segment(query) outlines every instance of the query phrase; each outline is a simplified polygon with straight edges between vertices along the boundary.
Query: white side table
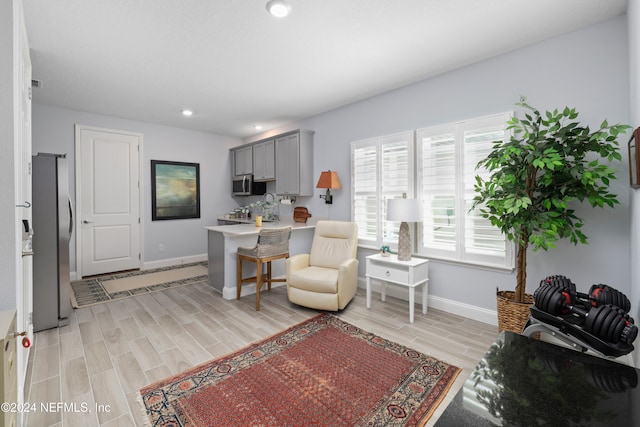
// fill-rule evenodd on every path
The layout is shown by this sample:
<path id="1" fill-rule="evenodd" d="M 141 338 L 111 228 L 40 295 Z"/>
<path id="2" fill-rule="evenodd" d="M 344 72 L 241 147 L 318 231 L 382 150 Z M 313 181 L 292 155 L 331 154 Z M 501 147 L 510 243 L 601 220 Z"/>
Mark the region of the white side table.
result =
<path id="1" fill-rule="evenodd" d="M 414 319 L 415 288 L 422 285 L 422 310 L 423 314 L 427 314 L 428 278 L 428 260 L 414 257 L 409 261 L 399 261 L 397 255 L 393 254 L 385 258 L 379 254 L 366 256 L 366 288 L 367 308 L 371 308 L 371 278 L 382 280 L 381 298 L 382 302 L 386 300 L 386 285 L 388 284 L 404 286 L 409 288 L 409 314 L 410 322 L 413 323 Z"/>

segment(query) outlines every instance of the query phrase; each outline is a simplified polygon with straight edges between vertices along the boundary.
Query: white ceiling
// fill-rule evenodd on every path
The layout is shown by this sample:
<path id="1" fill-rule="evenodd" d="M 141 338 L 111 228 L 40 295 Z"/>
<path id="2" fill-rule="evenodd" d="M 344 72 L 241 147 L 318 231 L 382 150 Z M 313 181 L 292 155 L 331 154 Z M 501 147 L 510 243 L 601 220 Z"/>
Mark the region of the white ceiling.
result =
<path id="1" fill-rule="evenodd" d="M 264 0 L 23 0 L 35 79 L 43 80 L 43 87 L 34 91 L 35 102 L 83 111 L 245 138 L 258 132 L 252 126 L 258 122 L 267 130 L 402 86 L 625 13 L 628 0 L 289 0 L 293 10 L 289 18 L 277 19 L 267 13 Z M 194 115 L 186 119 L 179 112 L 185 108 L 194 109 Z"/>

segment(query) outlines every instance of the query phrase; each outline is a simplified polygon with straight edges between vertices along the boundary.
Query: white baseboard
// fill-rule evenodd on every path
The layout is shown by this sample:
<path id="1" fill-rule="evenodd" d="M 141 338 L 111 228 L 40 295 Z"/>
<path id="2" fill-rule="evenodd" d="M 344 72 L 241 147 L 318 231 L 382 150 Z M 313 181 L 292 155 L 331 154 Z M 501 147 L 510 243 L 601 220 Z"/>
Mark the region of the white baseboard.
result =
<path id="1" fill-rule="evenodd" d="M 187 256 L 183 257 L 161 260 L 158 261 L 142 262 L 140 270 L 148 270 L 158 268 L 167 267 L 198 262 L 207 261 L 209 256 L 206 254 L 201 254 L 199 255 Z M 76 271 L 70 271 L 70 280 L 73 281 L 78 280 Z"/>
<path id="2" fill-rule="evenodd" d="M 192 263 L 206 261 L 208 260 L 208 254 L 201 254 L 197 255 L 175 258 L 156 261 L 143 262 L 140 270 L 146 270 L 165 267 L 176 266 L 176 265 Z"/>
<path id="3" fill-rule="evenodd" d="M 428 296 L 428 306 L 440 310 L 485 323 L 498 326 L 497 313 L 495 310 L 490 310 L 480 307 L 436 296 Z"/>
<path id="4" fill-rule="evenodd" d="M 492 325 L 498 325 L 496 310 L 490 310 L 480 307 L 432 295 L 428 295 L 428 299 L 427 303 L 428 307 L 443 311 L 460 316 Z M 408 301 L 408 289 L 404 289 L 400 286 L 387 286 L 386 295 L 401 299 Z M 376 293 L 380 294 L 380 283 L 372 282 L 372 290 Z M 366 289 L 366 281 L 363 277 L 358 279 L 360 288 Z M 422 296 L 420 291 L 416 289 L 415 301 L 421 301 Z"/>

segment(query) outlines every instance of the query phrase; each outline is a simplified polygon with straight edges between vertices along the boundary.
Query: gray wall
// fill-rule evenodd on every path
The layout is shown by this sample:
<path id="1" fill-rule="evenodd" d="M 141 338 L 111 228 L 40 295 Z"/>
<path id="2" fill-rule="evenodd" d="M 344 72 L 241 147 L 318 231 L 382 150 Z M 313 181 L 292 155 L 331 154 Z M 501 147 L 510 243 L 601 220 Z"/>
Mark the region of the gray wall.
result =
<path id="1" fill-rule="evenodd" d="M 629 123 L 629 79 L 626 17 L 622 17 L 521 49 L 430 79 L 319 115 L 279 130 L 283 131 L 300 127 L 315 130 L 315 175 L 326 169 L 338 170 L 344 188 L 335 192 L 331 215 L 335 219 L 350 219 L 350 141 L 511 110 L 521 94 L 527 96 L 530 103 L 541 110 L 574 106 L 580 113 L 580 120 L 596 128 L 605 117 L 611 122 Z M 612 186 L 622 205 L 614 210 L 578 206 L 578 214 L 586 219 L 585 231 L 591 244 L 576 247 L 567 242 L 562 242 L 548 253 L 529 251 L 528 292 L 533 292 L 542 278 L 550 274 L 564 274 L 572 278 L 579 288 L 588 290 L 592 283 L 607 283 L 628 294 L 630 290 L 629 225 L 629 192 L 626 178 L 628 171 L 626 150 L 622 150 L 623 161 L 614 165 L 619 171 L 619 179 Z M 515 284 L 515 274 L 442 262 L 432 261 L 430 265 L 430 295 L 495 311 L 495 288 L 512 289 Z M 327 208 L 317 195 L 308 202 L 314 216 L 326 216 Z M 360 250 L 360 276 L 364 275 L 364 256 L 371 252 Z M 250 141 L 264 137 L 266 133 L 245 140 Z M 620 139 L 624 147 L 627 136 Z"/>
<path id="2" fill-rule="evenodd" d="M 638 75 L 640 71 L 640 0 L 630 0 L 628 4 L 627 18 L 628 16 L 629 38 L 630 88 L 630 124 L 635 128 L 640 126 L 640 79 Z M 630 194 L 631 236 L 630 252 L 631 256 L 631 292 L 630 299 L 632 303 L 633 316 L 638 324 L 640 320 L 640 190 L 629 189 Z M 640 352 L 635 351 L 635 365 L 640 368 Z"/>
<path id="3" fill-rule="evenodd" d="M 207 251 L 206 233 L 201 227 L 215 225 L 217 212 L 224 212 L 237 205 L 230 195 L 229 186 L 230 164 L 227 149 L 240 143 L 240 139 L 141 122 L 138 122 L 59 108 L 33 103 L 33 153 L 44 152 L 67 153 L 71 167 L 70 184 L 73 200 L 75 200 L 75 124 L 143 133 L 143 164 L 142 183 L 144 204 L 142 210 L 144 227 L 143 258 L 144 263 L 193 256 L 205 255 Z M 150 159 L 200 163 L 201 219 L 151 221 Z M 75 272 L 75 236 L 71 246 L 71 270 Z M 158 250 L 159 244 L 164 244 L 164 252 Z"/>

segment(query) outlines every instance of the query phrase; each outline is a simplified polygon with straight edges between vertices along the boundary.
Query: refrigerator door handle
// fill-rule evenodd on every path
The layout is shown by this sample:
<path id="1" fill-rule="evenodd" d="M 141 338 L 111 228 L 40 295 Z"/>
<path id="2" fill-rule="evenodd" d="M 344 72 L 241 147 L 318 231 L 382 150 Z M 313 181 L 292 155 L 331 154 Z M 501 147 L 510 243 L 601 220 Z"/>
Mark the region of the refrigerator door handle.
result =
<path id="1" fill-rule="evenodd" d="M 72 202 L 70 196 L 68 198 L 68 204 L 70 217 L 69 228 L 69 233 L 70 237 L 73 231 L 74 218 L 73 211 L 73 207 Z"/>

